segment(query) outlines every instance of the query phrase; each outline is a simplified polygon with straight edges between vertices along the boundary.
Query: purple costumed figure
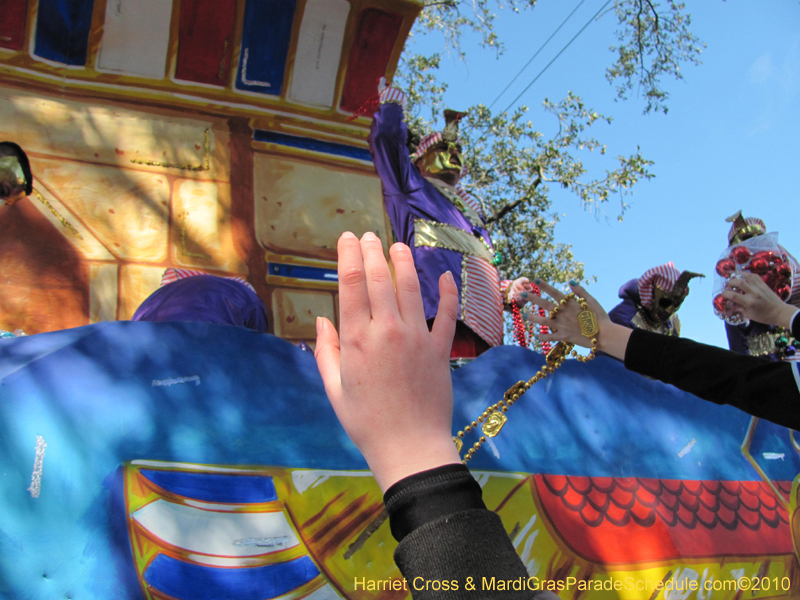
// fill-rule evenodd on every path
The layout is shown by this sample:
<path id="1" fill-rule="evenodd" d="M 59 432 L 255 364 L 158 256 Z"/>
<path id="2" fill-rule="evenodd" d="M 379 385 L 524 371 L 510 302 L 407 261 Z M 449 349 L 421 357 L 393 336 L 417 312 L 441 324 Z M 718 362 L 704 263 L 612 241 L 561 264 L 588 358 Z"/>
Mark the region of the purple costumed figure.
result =
<path id="1" fill-rule="evenodd" d="M 687 271 L 680 272 L 670 263 L 649 269 L 638 279 L 630 280 L 619 289 L 619 297 L 623 300 L 608 313 L 612 322 L 634 329 L 643 329 L 666 335 L 680 336 L 680 322 L 677 312 L 689 292 L 688 283 L 693 277 L 703 277 L 703 275 Z"/>
<path id="2" fill-rule="evenodd" d="M 160 288 L 151 294 L 137 309 L 132 319 L 134 321 L 166 322 L 172 321 L 185 322 L 202 322 L 243 327 L 266 334 L 268 322 L 264 305 L 250 284 L 240 277 L 220 277 L 193 270 L 169 268 L 165 271 Z"/>
<path id="3" fill-rule="evenodd" d="M 413 155 L 409 154 L 407 128 L 403 118 L 405 96 L 398 88 L 384 87 L 381 82 L 380 107 L 373 118 L 369 143 L 376 171 L 382 182 L 385 206 L 397 238 L 411 248 L 419 277 L 426 319 L 435 318 L 439 300 L 438 279 L 448 269 L 453 275 L 459 290 L 459 319 L 451 357 L 473 357 L 503 342 L 503 309 L 513 302 L 523 306 L 532 287 L 527 278 L 501 282 L 495 264 L 495 253 L 480 203 L 457 184 L 465 171 L 462 149 L 458 141 L 458 122 L 464 113 L 445 111 L 446 126 L 444 131 L 431 134 L 422 139 Z"/>

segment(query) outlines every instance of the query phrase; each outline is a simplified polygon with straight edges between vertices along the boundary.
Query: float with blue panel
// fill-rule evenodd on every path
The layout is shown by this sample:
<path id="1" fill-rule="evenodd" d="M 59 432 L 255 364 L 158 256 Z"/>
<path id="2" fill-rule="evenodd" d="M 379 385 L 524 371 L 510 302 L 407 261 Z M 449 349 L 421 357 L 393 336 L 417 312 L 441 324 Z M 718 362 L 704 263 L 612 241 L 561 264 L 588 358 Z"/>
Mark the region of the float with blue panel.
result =
<path id="1" fill-rule="evenodd" d="M 380 520 L 382 496 L 358 450 L 350 442 L 329 405 L 312 356 L 275 337 L 233 327 L 193 323 L 117 322 L 0 341 L 0 497 L 0 555 L 14 559 L 0 562 L 0 597 L 17 598 L 274 598 L 289 594 L 319 598 L 358 598 L 351 581 L 366 568 L 378 578 L 397 576 L 388 526 Z M 689 559 L 723 575 L 733 567 L 757 572 L 768 556 L 770 573 L 783 576 L 792 569 L 791 487 L 800 472 L 800 457 L 786 429 L 760 422 L 748 451 L 765 465 L 763 478 L 741 451 L 751 418 L 736 409 L 714 405 L 624 370 L 616 361 L 600 358 L 586 365 L 571 361 L 529 391 L 508 413 L 508 423 L 471 461 L 488 506 L 499 513 L 520 549 L 540 565 L 580 564 L 600 577 L 626 563 L 628 573 L 651 569 L 654 560 L 667 571 Z M 542 364 L 542 356 L 513 346 L 494 349 L 454 373 L 455 428 L 463 427 L 516 381 L 529 378 Z M 35 498 L 31 479 L 38 469 L 40 480 Z M 536 532 L 536 542 L 522 542 Z"/>

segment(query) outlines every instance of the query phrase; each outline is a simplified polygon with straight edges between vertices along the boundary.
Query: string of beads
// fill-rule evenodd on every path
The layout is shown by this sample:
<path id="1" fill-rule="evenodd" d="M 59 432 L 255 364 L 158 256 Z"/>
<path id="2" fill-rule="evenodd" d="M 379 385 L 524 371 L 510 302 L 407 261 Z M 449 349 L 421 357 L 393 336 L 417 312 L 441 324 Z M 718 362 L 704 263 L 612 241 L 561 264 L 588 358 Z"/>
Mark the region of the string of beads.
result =
<path id="1" fill-rule="evenodd" d="M 591 347 L 588 356 L 582 356 L 573 350 L 574 344 L 559 341 L 546 355 L 546 362 L 536 374 L 526 382 L 519 381 L 506 391 L 502 399 L 486 408 L 476 419 L 469 423 L 452 438 L 459 452 L 462 450 L 464 436 L 480 428 L 481 436 L 467 451 L 463 458 L 462 463 L 466 464 L 487 440 L 498 435 L 508 419 L 506 414 L 511 406 L 516 402 L 534 385 L 559 368 L 570 355 L 581 362 L 588 362 L 596 357 L 598 327 L 595 314 L 588 307 L 586 301 L 573 293 L 569 293 L 563 297 L 549 314 L 549 319 L 555 319 L 559 311 L 572 299 L 580 304 L 582 311 L 578 316 L 582 336 L 591 339 Z"/>
<path id="2" fill-rule="evenodd" d="M 511 302 L 511 310 L 515 337 L 519 345 L 524 348 L 529 348 L 529 338 L 532 341 L 535 335 L 532 322 L 529 335 L 527 334 L 525 325 L 521 313 L 520 309 L 515 302 Z M 547 354 L 552 348 L 551 343 L 547 341 L 541 343 L 543 353 Z M 535 284 L 531 284 L 532 288 L 532 293 L 537 296 L 541 296 L 540 288 Z M 540 333 L 545 334 L 549 334 L 549 328 L 545 325 L 540 326 Z M 541 306 L 538 307 L 538 315 L 543 317 L 546 316 L 546 312 Z"/>

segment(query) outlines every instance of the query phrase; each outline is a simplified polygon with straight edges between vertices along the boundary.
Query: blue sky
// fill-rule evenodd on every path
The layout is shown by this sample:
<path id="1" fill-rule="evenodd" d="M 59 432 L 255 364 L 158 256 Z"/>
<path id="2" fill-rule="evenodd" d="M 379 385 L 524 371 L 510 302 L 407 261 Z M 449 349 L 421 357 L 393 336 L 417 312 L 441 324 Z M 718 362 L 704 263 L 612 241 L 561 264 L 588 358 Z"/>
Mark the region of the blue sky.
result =
<path id="1" fill-rule="evenodd" d="M 640 145 L 644 156 L 654 161 L 655 179 L 636 185 L 623 221 L 618 223 L 619 203 L 613 200 L 601 208 L 605 215 L 583 210 L 577 197 L 552 187 L 553 208 L 562 217 L 556 231 L 558 241 L 571 244 L 577 260 L 584 263 L 586 275 L 598 277 L 589 289 L 607 310 L 617 304 L 619 286 L 654 266 L 673 261 L 678 269 L 705 273 L 707 278 L 691 283 L 691 293 L 680 311 L 684 336 L 727 348 L 723 324 L 711 311 L 714 265 L 727 244 L 728 216 L 741 208 L 746 216 L 759 216 L 770 230 L 779 232 L 779 242 L 796 256 L 800 256 L 800 233 L 797 228 L 800 122 L 800 3 L 786 0 L 687 0 L 693 31 L 707 46 L 701 56 L 703 65 L 682 67 L 684 80 L 665 82 L 671 95 L 668 114 L 641 115 L 645 103 L 634 96 L 626 102 L 615 102 L 615 89 L 606 82 L 604 72 L 614 58 L 607 48 L 613 43 L 616 19 L 612 11 L 590 25 L 518 102 L 529 106 L 531 119 L 547 133 L 553 121 L 538 108 L 545 97 L 556 102 L 570 90 L 583 97 L 587 105 L 614 118 L 612 124 L 599 126 L 594 135 L 607 145 L 610 156 L 629 155 Z M 535 8 L 516 14 L 501 10 L 497 28 L 507 50 L 496 60 L 494 52 L 478 49 L 476 37 L 465 39 L 466 64 L 449 55 L 443 62 L 448 89 L 445 104 L 458 109 L 480 102 L 489 104 L 577 4 L 580 0 L 539 0 Z M 494 107 L 505 108 L 603 4 L 605 0 L 587 0 Z M 419 41 L 427 48 L 442 49 L 442 41 L 432 38 Z"/>

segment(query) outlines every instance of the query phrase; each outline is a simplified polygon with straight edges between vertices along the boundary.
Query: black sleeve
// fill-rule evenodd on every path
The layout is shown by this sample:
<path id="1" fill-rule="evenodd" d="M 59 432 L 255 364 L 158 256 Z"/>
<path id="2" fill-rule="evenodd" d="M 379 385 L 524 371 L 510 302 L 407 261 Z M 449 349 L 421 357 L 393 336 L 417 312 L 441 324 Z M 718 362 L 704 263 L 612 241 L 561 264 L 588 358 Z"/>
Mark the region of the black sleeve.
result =
<path id="1" fill-rule="evenodd" d="M 800 309 L 795 314 L 792 321 L 791 326 L 792 335 L 796 339 L 800 340 Z"/>
<path id="2" fill-rule="evenodd" d="M 661 335 L 637 329 L 632 332 L 625 353 L 625 365 L 628 369 L 673 385 L 702 399 L 734 406 L 752 415 L 800 431 L 800 380 L 798 376 L 797 363 L 771 362 L 760 358 L 742 355 L 723 349 L 698 343 L 691 340 Z M 794 317 L 793 330 L 800 329 L 800 318 Z"/>
<path id="3" fill-rule="evenodd" d="M 558 600 L 557 596 L 550 592 L 528 590 L 528 572 L 516 552 L 498 516 L 486 508 L 482 500 L 480 487 L 464 465 L 454 464 L 423 472 L 400 481 L 386 491 L 385 500 L 392 533 L 399 542 L 394 558 L 408 584 L 414 600 L 487 600 L 491 598 L 502 598 L 510 600 Z M 498 591 L 498 581 L 518 583 L 509 590 Z M 447 582 L 447 590 L 442 589 L 443 582 Z"/>

